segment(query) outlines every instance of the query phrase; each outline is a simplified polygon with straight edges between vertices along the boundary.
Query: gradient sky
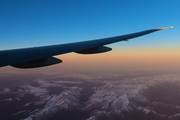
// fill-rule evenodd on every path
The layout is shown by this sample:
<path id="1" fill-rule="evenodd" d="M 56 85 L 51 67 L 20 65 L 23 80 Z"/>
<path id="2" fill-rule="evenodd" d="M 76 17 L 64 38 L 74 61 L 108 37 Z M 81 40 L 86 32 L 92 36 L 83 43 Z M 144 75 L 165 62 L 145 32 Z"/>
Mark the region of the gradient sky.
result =
<path id="1" fill-rule="evenodd" d="M 161 31 L 138 38 L 133 39 L 128 42 L 121 42 L 110 45 L 114 50 L 107 54 L 92 55 L 89 59 L 102 61 L 102 59 L 111 58 L 111 63 L 114 59 L 118 58 L 123 61 L 127 61 L 125 65 L 135 61 L 135 66 L 143 62 L 149 60 L 148 65 L 153 61 L 157 64 L 162 60 L 168 60 L 168 66 L 172 63 L 178 64 L 180 51 L 180 1 L 178 0 L 103 0 L 0 0 L 0 50 L 9 49 L 29 47 L 49 45 L 65 43 L 95 39 L 116 36 L 153 28 L 165 27 L 170 26 L 174 26 L 174 28 Z M 71 53 L 67 58 L 71 58 L 73 55 L 73 59 L 85 60 L 77 55 Z M 117 60 L 115 63 L 119 64 Z M 110 63 L 108 62 L 103 64 Z"/>

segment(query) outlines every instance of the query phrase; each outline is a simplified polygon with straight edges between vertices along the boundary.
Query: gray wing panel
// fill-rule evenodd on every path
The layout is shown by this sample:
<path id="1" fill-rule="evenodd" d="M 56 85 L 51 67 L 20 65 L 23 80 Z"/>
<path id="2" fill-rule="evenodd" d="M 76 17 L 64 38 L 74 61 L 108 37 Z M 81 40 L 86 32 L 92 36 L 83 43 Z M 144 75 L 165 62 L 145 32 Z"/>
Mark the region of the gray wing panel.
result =
<path id="1" fill-rule="evenodd" d="M 9 65 L 17 64 L 30 61 L 46 58 L 57 55 L 71 52 L 84 50 L 102 46 L 105 45 L 121 41 L 124 41 L 130 39 L 148 34 L 156 31 L 168 28 L 170 28 L 171 27 L 166 27 L 164 28 L 152 29 L 139 32 L 125 35 L 113 37 L 100 39 L 95 40 L 91 40 L 82 42 L 78 42 L 74 43 L 64 44 L 48 46 L 40 47 L 26 48 L 22 49 L 6 50 L 0 51 L 0 67 L 6 66 Z"/>

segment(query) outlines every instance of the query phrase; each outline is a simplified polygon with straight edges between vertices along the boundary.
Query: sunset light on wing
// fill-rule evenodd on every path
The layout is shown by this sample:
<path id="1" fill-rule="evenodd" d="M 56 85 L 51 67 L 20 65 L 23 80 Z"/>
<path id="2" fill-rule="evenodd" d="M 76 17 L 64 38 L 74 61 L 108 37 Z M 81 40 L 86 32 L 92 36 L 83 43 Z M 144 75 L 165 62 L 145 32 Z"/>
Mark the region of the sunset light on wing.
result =
<path id="1" fill-rule="evenodd" d="M 164 29 L 173 28 L 173 26 L 168 27 L 158 28 L 156 28 L 156 30 L 160 30 Z"/>

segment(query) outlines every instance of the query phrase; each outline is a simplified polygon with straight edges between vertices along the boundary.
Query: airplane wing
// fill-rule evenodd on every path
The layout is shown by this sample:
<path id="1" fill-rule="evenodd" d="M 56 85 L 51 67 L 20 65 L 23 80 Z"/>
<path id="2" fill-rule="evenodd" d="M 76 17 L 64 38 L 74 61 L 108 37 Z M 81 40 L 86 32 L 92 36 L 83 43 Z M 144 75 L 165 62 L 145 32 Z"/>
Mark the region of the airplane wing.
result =
<path id="1" fill-rule="evenodd" d="M 92 54 L 106 52 L 112 50 L 111 48 L 104 46 L 105 45 L 121 41 L 126 41 L 130 39 L 138 37 L 157 31 L 169 28 L 173 28 L 171 27 L 163 27 L 165 28 L 160 28 L 152 29 L 134 33 L 118 36 L 113 37 L 87 41 L 72 43 L 55 45 L 39 47 L 26 48 L 20 49 L 4 50 L 0 51 L 0 67 L 10 65 L 14 67 L 21 68 L 33 68 L 46 66 L 55 64 L 60 63 L 63 61 L 52 56 L 68 53 L 70 52 L 74 52 L 82 54 Z"/>

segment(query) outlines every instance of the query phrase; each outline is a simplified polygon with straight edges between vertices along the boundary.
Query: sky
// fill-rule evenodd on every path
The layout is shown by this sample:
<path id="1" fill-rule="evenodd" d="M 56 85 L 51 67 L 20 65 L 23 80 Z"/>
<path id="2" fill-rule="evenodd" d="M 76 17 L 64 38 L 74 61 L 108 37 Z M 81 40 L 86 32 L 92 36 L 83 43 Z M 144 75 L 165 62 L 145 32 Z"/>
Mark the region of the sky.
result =
<path id="1" fill-rule="evenodd" d="M 47 67 L 50 68 L 61 67 L 65 68 L 71 66 L 70 68 L 73 69 L 80 65 L 84 64 L 87 70 L 93 63 L 102 68 L 107 65 L 106 69 L 111 66 L 115 67 L 119 66 L 123 68 L 131 68 L 136 69 L 141 68 L 146 69 L 152 69 L 152 66 L 158 68 L 161 66 L 162 69 L 171 67 L 172 68 L 179 68 L 180 54 L 180 34 L 179 36 L 180 26 L 179 22 L 180 20 L 180 0 L 153 0 L 149 1 L 141 0 L 71 0 L 0 0 L 0 50 L 12 49 L 29 47 L 50 45 L 67 43 L 83 41 L 122 35 L 149 29 L 163 27 L 173 26 L 173 29 L 162 30 L 142 37 L 133 39 L 128 42 L 120 42 L 108 46 L 113 48 L 112 52 L 95 55 L 86 56 L 73 53 L 57 56 L 59 58 L 63 58 L 65 63 L 64 65 L 54 65 L 54 67 Z M 1 70 L 6 68 L 4 66 Z M 88 65 L 86 65 L 88 61 Z"/>

